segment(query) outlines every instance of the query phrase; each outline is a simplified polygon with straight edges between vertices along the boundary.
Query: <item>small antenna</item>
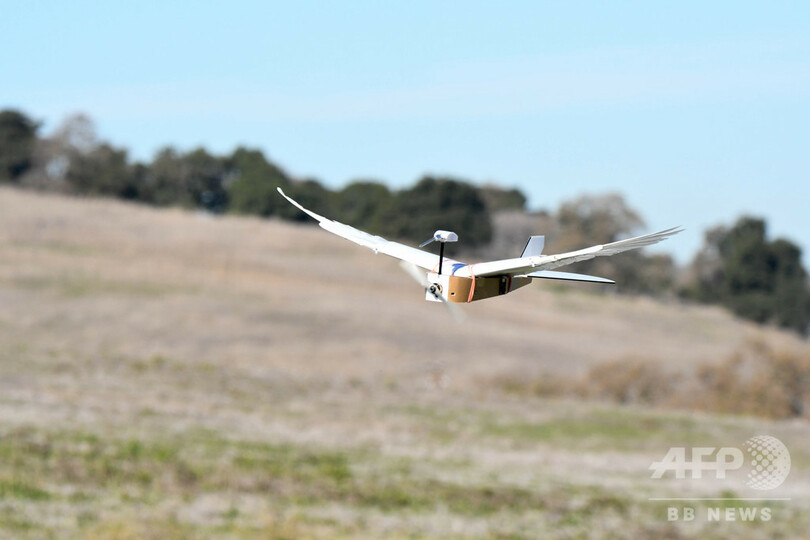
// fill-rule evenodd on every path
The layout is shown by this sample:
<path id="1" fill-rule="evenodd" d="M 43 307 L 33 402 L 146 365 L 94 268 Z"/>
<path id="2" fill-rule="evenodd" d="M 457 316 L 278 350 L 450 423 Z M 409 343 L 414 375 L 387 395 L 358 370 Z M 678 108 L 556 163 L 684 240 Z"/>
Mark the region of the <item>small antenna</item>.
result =
<path id="1" fill-rule="evenodd" d="M 440 243 L 439 263 L 438 274 L 442 274 L 442 270 L 444 255 L 445 243 L 450 242 L 458 242 L 458 235 L 451 231 L 441 230 L 437 230 L 431 238 L 419 245 L 420 248 L 425 246 L 430 243 L 435 241 Z"/>

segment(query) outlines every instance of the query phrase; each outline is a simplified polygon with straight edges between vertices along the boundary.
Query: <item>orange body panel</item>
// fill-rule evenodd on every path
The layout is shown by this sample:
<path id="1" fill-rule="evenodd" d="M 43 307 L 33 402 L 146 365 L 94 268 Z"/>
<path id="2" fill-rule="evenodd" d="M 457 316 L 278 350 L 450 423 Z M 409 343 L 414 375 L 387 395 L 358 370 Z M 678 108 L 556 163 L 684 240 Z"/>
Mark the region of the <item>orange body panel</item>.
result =
<path id="1" fill-rule="evenodd" d="M 450 302 L 463 303 L 489 298 L 506 294 L 532 282 L 531 278 L 511 278 L 508 276 L 503 276 L 480 278 L 469 278 L 449 276 L 449 286 L 447 298 Z"/>

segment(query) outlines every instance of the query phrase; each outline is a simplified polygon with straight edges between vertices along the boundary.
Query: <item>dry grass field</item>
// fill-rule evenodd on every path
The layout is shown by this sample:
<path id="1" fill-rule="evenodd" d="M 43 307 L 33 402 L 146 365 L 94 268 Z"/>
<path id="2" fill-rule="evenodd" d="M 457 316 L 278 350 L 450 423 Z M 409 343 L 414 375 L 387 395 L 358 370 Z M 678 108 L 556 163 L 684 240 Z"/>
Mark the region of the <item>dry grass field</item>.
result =
<path id="1" fill-rule="evenodd" d="M 810 358 L 808 345 L 785 333 L 740 322 L 721 309 L 598 293 L 591 285 L 535 284 L 506 297 L 463 306 L 468 320 L 457 326 L 440 305 L 424 302 L 422 292 L 393 260 L 350 244 L 312 226 L 148 208 L 111 201 L 74 199 L 0 188 L 0 538 L 687 538 L 798 538 L 810 531 L 810 424 L 806 418 L 769 419 L 748 402 L 745 415 L 689 410 L 702 393 L 686 384 L 664 400 L 643 397 L 671 380 L 698 380 L 695 374 L 758 346 L 786 352 L 799 360 Z M 751 492 L 740 479 L 652 480 L 648 468 L 673 446 L 738 446 L 759 433 L 777 436 L 791 449 L 792 471 L 784 485 L 773 492 Z M 667 521 L 667 507 L 687 504 L 648 500 L 665 497 L 764 497 L 790 500 L 689 502 L 699 514 L 694 521 Z M 706 510 L 713 507 L 770 509 L 771 519 L 707 521 Z M 631 378 L 618 398 L 600 388 L 617 372 Z M 655 383 L 635 393 L 633 385 L 652 370 Z"/>

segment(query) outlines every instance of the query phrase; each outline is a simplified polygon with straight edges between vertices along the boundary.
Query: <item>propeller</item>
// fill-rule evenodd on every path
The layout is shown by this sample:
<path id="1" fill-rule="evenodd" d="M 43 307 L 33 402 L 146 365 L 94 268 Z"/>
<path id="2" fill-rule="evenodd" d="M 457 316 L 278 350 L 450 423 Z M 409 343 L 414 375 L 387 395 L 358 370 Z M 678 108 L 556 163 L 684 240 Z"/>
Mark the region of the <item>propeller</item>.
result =
<path id="1" fill-rule="evenodd" d="M 451 303 L 442 295 L 438 285 L 429 282 L 424 272 L 415 265 L 405 261 L 400 261 L 401 268 L 408 274 L 428 292 L 432 294 L 436 299 L 441 301 L 448 309 L 451 315 L 456 322 L 460 323 L 465 320 L 465 316 L 464 312 L 452 303 Z"/>
<path id="2" fill-rule="evenodd" d="M 427 289 L 430 285 L 424 272 L 418 268 L 415 264 L 402 260 L 400 263 L 400 267 L 414 279 L 418 283 Z"/>

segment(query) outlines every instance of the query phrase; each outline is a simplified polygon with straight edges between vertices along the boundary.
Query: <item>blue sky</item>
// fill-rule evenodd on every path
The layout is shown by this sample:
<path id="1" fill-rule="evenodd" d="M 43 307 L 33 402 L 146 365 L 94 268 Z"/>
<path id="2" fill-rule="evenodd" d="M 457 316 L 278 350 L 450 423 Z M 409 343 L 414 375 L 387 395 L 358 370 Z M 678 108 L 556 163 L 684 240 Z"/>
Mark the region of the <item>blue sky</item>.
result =
<path id="1" fill-rule="evenodd" d="M 665 245 L 683 263 L 700 247 L 704 229 L 747 213 L 767 217 L 772 235 L 786 236 L 799 244 L 810 262 L 810 219 L 806 210 L 810 183 L 810 2 L 343 2 L 12 2 L 0 1 L 5 26 L 0 42 L 0 107 L 17 107 L 43 121 L 46 134 L 67 114 L 83 110 L 95 120 L 101 137 L 130 149 L 135 158 L 148 159 L 165 144 L 188 150 L 199 145 L 224 153 L 241 144 L 258 147 L 294 176 L 313 177 L 334 188 L 358 178 L 377 179 L 395 187 L 408 186 L 424 173 L 449 174 L 481 183 L 490 181 L 524 190 L 532 208 L 554 208 L 563 200 L 585 193 L 619 191 L 644 217 L 650 230 L 681 224 L 688 230 Z"/>

